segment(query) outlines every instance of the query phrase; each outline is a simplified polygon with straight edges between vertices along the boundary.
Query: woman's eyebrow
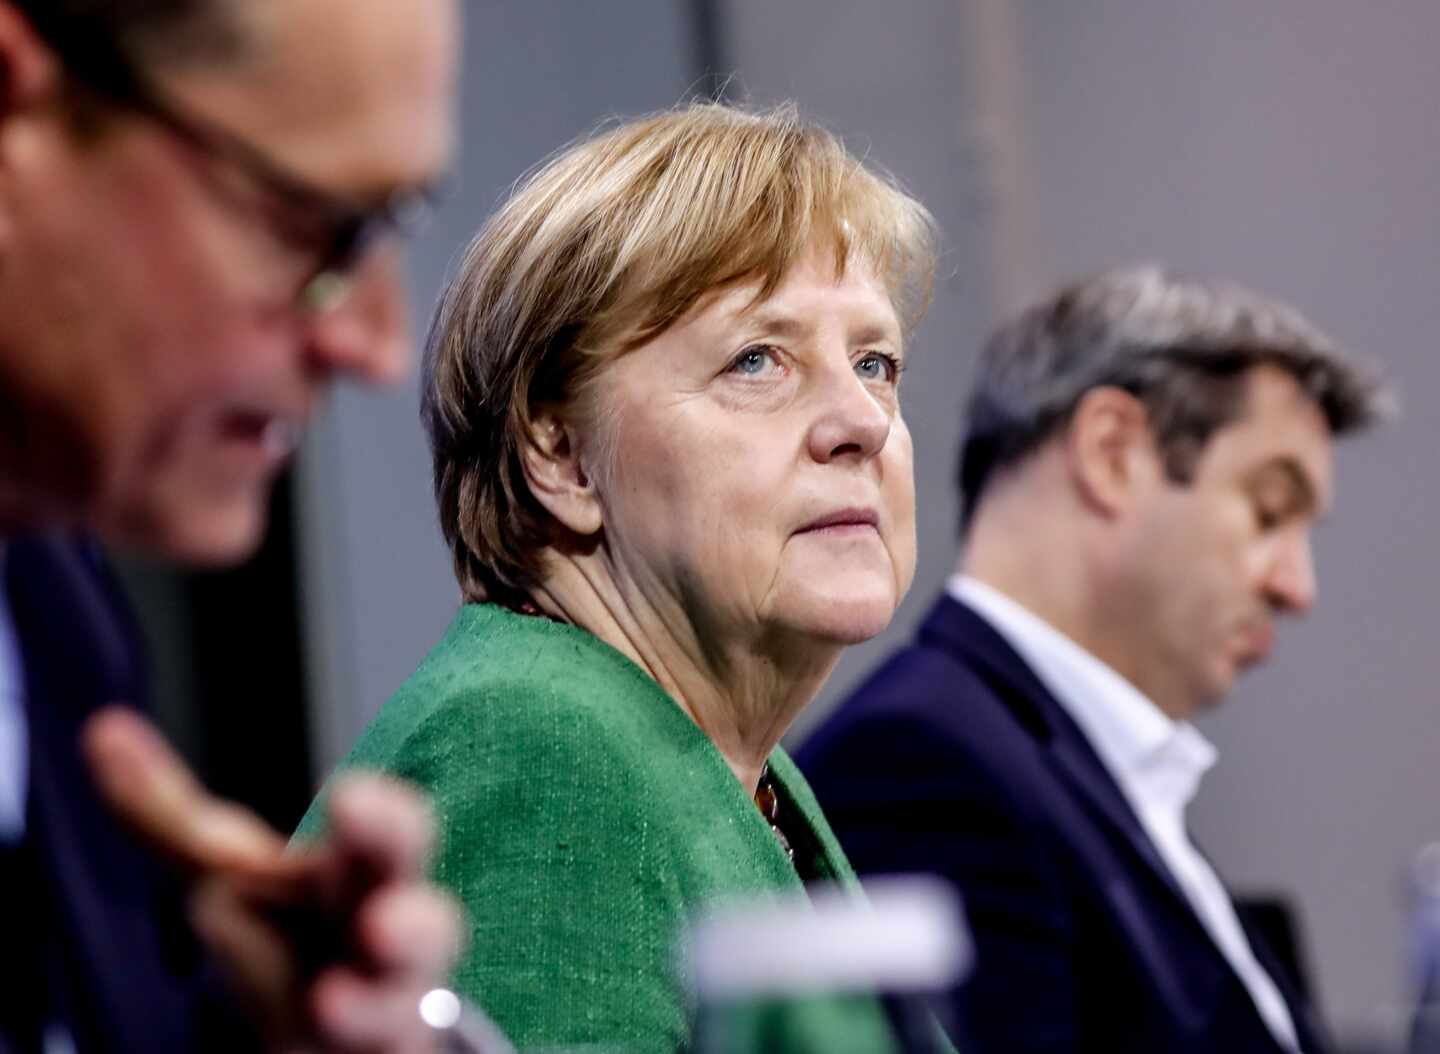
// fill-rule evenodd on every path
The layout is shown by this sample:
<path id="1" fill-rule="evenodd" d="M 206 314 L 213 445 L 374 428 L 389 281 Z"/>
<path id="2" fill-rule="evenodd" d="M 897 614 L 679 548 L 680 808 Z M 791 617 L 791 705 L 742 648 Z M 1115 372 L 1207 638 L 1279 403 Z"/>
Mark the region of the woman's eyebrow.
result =
<path id="1" fill-rule="evenodd" d="M 792 337 L 806 333 L 813 327 L 790 312 L 763 303 L 751 309 L 738 311 L 735 316 L 736 320 L 748 330 L 762 331 L 784 337 Z"/>
<path id="2" fill-rule="evenodd" d="M 786 310 L 762 303 L 749 310 L 741 310 L 735 314 L 734 319 L 748 330 L 762 332 L 790 338 L 803 335 L 814 329 L 813 324 Z M 848 339 L 857 344 L 888 342 L 900 343 L 900 326 L 878 319 L 867 319 L 849 332 Z"/>
<path id="3" fill-rule="evenodd" d="M 901 342 L 899 326 L 880 322 L 865 323 L 853 333 L 852 339 L 858 344 L 893 343 L 897 345 Z"/>

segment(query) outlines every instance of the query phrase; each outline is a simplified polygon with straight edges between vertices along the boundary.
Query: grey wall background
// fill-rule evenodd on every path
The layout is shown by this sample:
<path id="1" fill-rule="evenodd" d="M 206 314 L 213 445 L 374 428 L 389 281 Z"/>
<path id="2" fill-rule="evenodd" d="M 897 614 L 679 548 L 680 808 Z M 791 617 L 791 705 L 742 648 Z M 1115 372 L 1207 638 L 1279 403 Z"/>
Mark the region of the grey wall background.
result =
<path id="1" fill-rule="evenodd" d="M 887 636 L 848 655 L 812 720 L 884 650 L 906 636 L 953 562 L 953 450 L 970 354 L 998 315 L 1069 275 L 1133 258 L 1161 259 L 1189 271 L 1228 274 L 1295 301 L 1348 345 L 1384 360 L 1401 383 L 1408 412 L 1399 425 L 1340 449 L 1338 510 L 1317 538 L 1322 601 L 1312 618 L 1283 635 L 1277 658 L 1205 726 L 1223 755 L 1192 815 L 1200 839 L 1237 886 L 1287 889 L 1298 896 L 1328 1015 L 1343 1034 L 1395 1037 L 1404 1000 L 1400 961 L 1403 871 L 1414 848 L 1440 835 L 1440 776 L 1436 745 L 1433 525 L 1440 511 L 1440 419 L 1426 407 L 1426 390 L 1440 382 L 1440 363 L 1431 348 L 1440 302 L 1431 289 L 1440 271 L 1440 67 L 1427 43 L 1440 35 L 1440 8 L 1423 0 L 1299 0 L 1186 2 L 990 0 L 720 0 L 712 5 L 736 93 L 762 103 L 790 96 L 900 178 L 933 208 L 948 238 L 940 282 L 904 397 L 916 443 L 921 553 L 916 588 Z M 344 392 L 306 450 L 302 467 L 302 538 L 318 761 L 326 770 L 438 637 L 458 602 L 434 519 L 413 388 L 381 397 Z M 668 106 L 699 80 L 692 4 L 673 0 L 596 5 L 551 0 L 469 3 L 463 149 L 457 193 L 413 258 L 418 334 L 453 256 L 517 175 L 602 117 Z"/>

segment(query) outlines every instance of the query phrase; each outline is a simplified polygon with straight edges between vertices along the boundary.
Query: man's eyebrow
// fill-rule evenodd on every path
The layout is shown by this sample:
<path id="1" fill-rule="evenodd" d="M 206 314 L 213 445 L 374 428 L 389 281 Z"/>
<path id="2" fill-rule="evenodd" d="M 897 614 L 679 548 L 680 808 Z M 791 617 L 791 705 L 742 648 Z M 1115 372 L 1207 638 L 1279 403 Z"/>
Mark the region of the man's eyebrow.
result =
<path id="1" fill-rule="evenodd" d="M 406 193 L 419 195 L 432 200 L 442 199 L 454 191 L 458 183 L 457 174 L 454 168 L 448 166 L 432 172 L 410 183 Z"/>
<path id="2" fill-rule="evenodd" d="M 372 212 L 400 202 L 424 202 L 432 210 L 444 204 L 456 187 L 453 169 L 447 167 L 435 171 L 419 173 L 410 176 L 378 178 L 338 191 L 307 184 L 293 189 L 295 197 L 322 197 L 318 205 L 339 204 L 351 210 L 362 212 Z"/>
<path id="3" fill-rule="evenodd" d="M 1262 466 L 1256 477 L 1256 482 L 1261 484 L 1266 478 L 1278 475 L 1287 481 L 1306 507 L 1314 512 L 1318 518 L 1323 518 L 1330 511 L 1322 505 L 1316 484 L 1300 462 L 1292 455 L 1281 455 Z"/>
<path id="4" fill-rule="evenodd" d="M 449 169 L 409 182 L 401 183 L 363 196 L 357 203 L 366 208 L 380 208 L 398 201 L 423 201 L 433 208 L 442 204 L 454 188 L 453 174 Z"/>

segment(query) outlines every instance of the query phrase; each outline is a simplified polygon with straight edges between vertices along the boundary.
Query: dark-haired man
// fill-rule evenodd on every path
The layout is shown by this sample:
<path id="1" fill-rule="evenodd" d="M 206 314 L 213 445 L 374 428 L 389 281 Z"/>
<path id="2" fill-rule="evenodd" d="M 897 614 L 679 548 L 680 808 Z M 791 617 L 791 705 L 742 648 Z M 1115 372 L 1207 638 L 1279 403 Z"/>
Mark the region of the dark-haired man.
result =
<path id="1" fill-rule="evenodd" d="M 263 532 L 268 488 L 325 389 L 339 376 L 375 382 L 396 378 L 408 360 L 406 311 L 394 232 L 440 175 L 450 156 L 458 6 L 444 0 L 0 0 L 0 560 L 0 934 L 0 1052 L 248 1050 L 425 1050 L 415 1003 L 453 962 L 458 925 L 452 904 L 422 881 L 429 824 L 422 805 L 400 787 L 365 779 L 337 790 L 330 837 L 308 853 L 283 854 L 284 840 L 238 808 L 207 797 L 132 708 L 139 694 L 127 624 L 101 568 L 75 531 L 194 562 L 231 562 L 250 552 Z M 157 901 L 156 862 L 119 833 L 101 803 L 116 808 L 193 882 L 189 907 Z M 242 1019 L 208 973 L 220 970 L 247 1013 Z"/>
<path id="2" fill-rule="evenodd" d="M 975 977 L 957 996 L 960 1014 L 977 1051 L 1130 1054 L 1320 1050 L 1319 1030 L 1282 969 L 1241 922 L 1224 886 L 1185 832 L 1184 810 L 1215 753 L 1189 720 L 1223 700 L 1239 673 L 1267 658 L 1277 616 L 1304 614 L 1315 598 L 1310 528 L 1331 502 L 1331 439 L 1369 425 L 1382 405 L 1379 385 L 1290 308 L 1235 286 L 1184 281 L 1146 266 L 1109 272 L 1069 287 L 997 331 L 982 354 L 968 410 L 960 476 L 964 539 L 960 566 L 914 642 L 879 669 L 798 755 L 851 860 L 861 872 L 940 871 L 962 890 L 978 953 Z"/>

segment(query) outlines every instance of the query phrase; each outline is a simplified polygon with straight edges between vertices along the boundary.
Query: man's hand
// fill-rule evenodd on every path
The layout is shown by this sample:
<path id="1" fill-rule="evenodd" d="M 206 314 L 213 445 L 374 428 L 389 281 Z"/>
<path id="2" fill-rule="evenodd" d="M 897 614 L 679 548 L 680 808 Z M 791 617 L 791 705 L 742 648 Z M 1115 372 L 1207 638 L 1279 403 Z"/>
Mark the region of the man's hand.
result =
<path id="1" fill-rule="evenodd" d="M 423 880 L 434 827 L 424 802 L 410 788 L 377 776 L 354 775 L 337 781 L 330 792 L 328 835 L 314 846 L 288 851 L 285 840 L 249 811 L 208 794 L 153 728 L 131 709 L 114 706 L 89 719 L 82 740 L 97 786 L 123 821 L 194 880 L 191 909 L 193 925 L 254 1011 L 274 1050 L 348 1054 L 361 1051 L 391 1054 L 433 1051 L 434 1044 L 416 1009 L 423 993 L 443 983 L 458 954 L 461 915 L 453 900 Z"/>

